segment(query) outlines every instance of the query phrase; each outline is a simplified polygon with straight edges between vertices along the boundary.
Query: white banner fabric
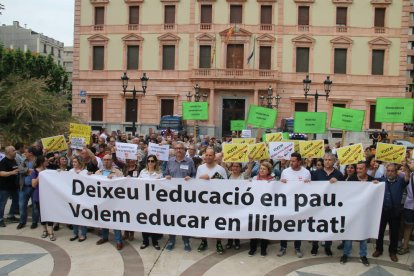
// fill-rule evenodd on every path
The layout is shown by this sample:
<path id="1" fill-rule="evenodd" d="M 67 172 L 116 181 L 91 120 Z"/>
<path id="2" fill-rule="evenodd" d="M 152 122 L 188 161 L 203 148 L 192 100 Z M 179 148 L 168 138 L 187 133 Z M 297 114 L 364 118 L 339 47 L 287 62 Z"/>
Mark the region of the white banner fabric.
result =
<path id="1" fill-rule="evenodd" d="M 47 170 L 40 173 L 40 203 L 42 220 L 95 227 L 135 231 L 217 238 L 262 238 L 272 240 L 361 240 L 369 238 L 377 238 L 384 194 L 384 183 L 356 182 L 338 182 L 334 184 L 324 181 L 307 183 L 299 182 L 289 182 L 285 184 L 276 181 L 206 180 L 193 179 L 188 181 L 183 179 L 161 180 L 143 180 L 135 178 L 122 178 L 109 179 L 102 176 L 77 174 L 70 172 L 62 172 Z"/>

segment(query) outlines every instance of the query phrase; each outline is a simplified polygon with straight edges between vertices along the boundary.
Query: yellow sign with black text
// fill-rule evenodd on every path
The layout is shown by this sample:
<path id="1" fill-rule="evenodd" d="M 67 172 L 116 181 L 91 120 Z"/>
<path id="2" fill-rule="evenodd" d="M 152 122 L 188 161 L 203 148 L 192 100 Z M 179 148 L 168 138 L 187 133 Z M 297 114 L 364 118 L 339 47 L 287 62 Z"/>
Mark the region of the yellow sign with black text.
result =
<path id="1" fill-rule="evenodd" d="M 48 137 L 46 138 L 42 138 L 41 141 L 43 145 L 44 149 L 45 149 L 50 152 L 57 151 L 61 151 L 66 150 L 68 149 L 67 144 L 63 135 L 59 135 L 59 136 Z"/>
<path id="2" fill-rule="evenodd" d="M 365 160 L 363 147 L 361 143 L 357 144 L 356 144 L 339 148 L 337 150 L 338 159 L 340 163 L 340 165 L 344 165 L 355 164 L 359 162 L 359 161 L 363 161 Z"/>
<path id="3" fill-rule="evenodd" d="M 269 157 L 269 151 L 266 143 L 258 143 L 254 144 L 249 144 L 248 147 L 248 156 L 252 156 L 250 157 L 254 160 L 259 160 L 268 159 Z"/>
<path id="4" fill-rule="evenodd" d="M 227 143 L 223 144 L 223 162 L 247 162 L 248 160 L 248 144 L 243 144 L 237 143 L 239 144 L 230 143 Z"/>
<path id="5" fill-rule="evenodd" d="M 299 141 L 299 151 L 302 157 L 305 158 L 321 158 L 323 157 L 325 152 L 324 149 L 324 141 L 322 140 L 313 140 L 311 141 Z"/>
<path id="6" fill-rule="evenodd" d="M 406 156 L 406 146 L 400 145 L 391 144 L 383 143 L 377 143 L 375 159 L 380 161 L 389 162 L 398 164 L 402 164 Z"/>
<path id="7" fill-rule="evenodd" d="M 257 141 L 256 140 L 255 138 L 233 138 L 232 141 L 232 143 L 237 144 L 253 144 Z"/>

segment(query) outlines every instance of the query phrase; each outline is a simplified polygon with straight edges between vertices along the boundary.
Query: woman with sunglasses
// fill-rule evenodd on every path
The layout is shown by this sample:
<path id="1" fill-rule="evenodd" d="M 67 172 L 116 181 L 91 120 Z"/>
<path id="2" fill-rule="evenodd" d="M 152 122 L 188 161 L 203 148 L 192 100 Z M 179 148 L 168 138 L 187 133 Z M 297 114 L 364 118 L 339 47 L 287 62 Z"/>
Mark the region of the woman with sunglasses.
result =
<path id="1" fill-rule="evenodd" d="M 152 155 L 148 155 L 147 160 L 146 168 L 141 171 L 138 178 L 145 179 L 159 179 L 162 177 L 162 173 L 160 169 L 157 157 L 155 155 L 151 154 Z M 149 246 L 149 238 L 151 238 L 153 246 L 156 250 L 160 250 L 160 246 L 158 244 L 158 240 L 160 239 L 161 235 L 156 233 L 152 233 L 142 232 L 143 242 L 141 246 L 140 245 L 140 249 L 144 249 Z"/>
<path id="2" fill-rule="evenodd" d="M 137 161 L 132 159 L 128 159 L 127 158 L 126 163 L 123 163 L 116 158 L 115 154 L 113 154 L 113 159 L 117 160 L 117 162 L 115 162 L 119 167 L 123 166 L 123 172 L 125 177 L 138 177 L 139 173 L 139 168 L 137 165 Z M 122 239 L 125 240 L 133 241 L 134 239 L 134 233 L 133 231 L 129 231 L 125 230 Z"/>

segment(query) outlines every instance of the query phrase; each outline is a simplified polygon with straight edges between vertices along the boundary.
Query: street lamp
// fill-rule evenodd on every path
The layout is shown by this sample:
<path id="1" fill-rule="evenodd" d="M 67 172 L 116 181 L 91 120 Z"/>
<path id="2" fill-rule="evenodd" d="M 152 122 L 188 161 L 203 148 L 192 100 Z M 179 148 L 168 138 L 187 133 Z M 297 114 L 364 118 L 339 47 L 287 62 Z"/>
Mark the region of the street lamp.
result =
<path id="1" fill-rule="evenodd" d="M 126 92 L 131 92 L 133 95 L 133 104 L 132 111 L 134 115 L 133 117 L 132 126 L 132 136 L 135 136 L 136 127 L 135 126 L 137 117 L 137 113 L 136 109 L 137 105 L 136 96 L 137 92 L 142 93 L 145 95 L 147 87 L 147 83 L 149 79 L 146 75 L 146 73 L 143 73 L 143 76 L 140 78 L 141 82 L 142 90 L 136 90 L 135 86 L 135 84 L 133 89 L 131 90 L 127 90 L 129 78 L 126 72 L 123 73 L 125 74 L 121 77 L 124 96 L 125 97 Z"/>
<path id="2" fill-rule="evenodd" d="M 303 81 L 303 86 L 305 98 L 306 100 L 308 96 L 312 96 L 315 97 L 315 106 L 314 111 L 317 112 L 318 110 L 318 100 L 319 96 L 325 96 L 327 101 L 329 94 L 331 90 L 332 85 L 332 81 L 330 80 L 330 76 L 327 76 L 326 80 L 324 82 L 324 88 L 325 94 L 318 94 L 318 92 L 316 89 L 316 93 L 312 94 L 309 93 L 311 84 L 311 80 L 309 79 L 309 75 L 306 75 L 306 77 Z"/>
<path id="3" fill-rule="evenodd" d="M 305 99 L 307 99 L 308 96 L 312 96 L 315 98 L 314 107 L 314 111 L 317 112 L 318 110 L 318 102 L 319 96 L 325 96 L 327 101 L 331 90 L 332 85 L 332 81 L 330 80 L 330 76 L 327 76 L 327 77 L 323 84 L 324 84 L 324 88 L 325 94 L 318 94 L 318 93 L 317 89 L 316 91 L 313 95 L 309 93 L 311 85 L 311 80 L 309 79 L 309 75 L 306 75 L 306 77 L 303 81 L 303 86 Z M 314 134 L 314 139 L 316 139 L 316 134 Z"/>
<path id="4" fill-rule="evenodd" d="M 191 94 L 190 90 L 186 95 L 188 103 L 192 101 L 192 97 L 194 96 L 194 102 L 199 102 L 201 97 L 203 102 L 207 101 L 208 95 L 205 93 L 204 92 L 201 96 L 200 93 L 200 87 L 197 83 L 193 88 L 194 88 L 194 94 Z M 194 135 L 195 143 L 197 140 L 196 136 L 198 127 L 198 122 L 199 121 L 195 120 L 194 131 Z"/>
<path id="5" fill-rule="evenodd" d="M 277 93 L 276 96 L 273 96 L 273 89 L 270 84 L 267 90 L 267 97 L 263 96 L 264 95 L 260 96 L 260 100 L 261 106 L 271 108 L 275 107 L 277 109 L 279 105 L 281 98 Z M 273 99 L 275 99 L 275 103 L 273 106 Z M 266 104 L 265 101 L 265 97 L 266 99 Z"/>

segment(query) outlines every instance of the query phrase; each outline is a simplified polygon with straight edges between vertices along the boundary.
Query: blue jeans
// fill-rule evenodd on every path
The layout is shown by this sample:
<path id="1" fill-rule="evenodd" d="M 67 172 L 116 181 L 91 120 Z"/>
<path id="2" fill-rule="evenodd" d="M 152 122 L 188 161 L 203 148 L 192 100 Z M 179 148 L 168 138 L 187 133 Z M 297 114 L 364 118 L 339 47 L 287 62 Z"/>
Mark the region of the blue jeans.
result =
<path id="1" fill-rule="evenodd" d="M 12 197 L 12 204 L 11 204 L 9 212 L 8 217 L 10 217 L 14 216 L 17 205 L 17 189 L 15 190 L 0 190 L 0 221 L 3 221 L 4 217 L 4 212 L 7 201 L 10 196 Z"/>
<path id="2" fill-rule="evenodd" d="M 176 235 L 169 235 L 169 242 L 172 242 L 174 245 L 176 241 Z M 183 239 L 184 244 L 189 244 L 189 238 L 191 237 L 187 236 L 182 236 L 182 241 Z"/>
<path id="3" fill-rule="evenodd" d="M 38 223 L 39 221 L 39 217 L 40 215 L 37 209 L 34 205 L 33 194 L 34 189 L 30 186 L 23 186 L 20 192 L 19 193 L 19 201 L 20 221 L 18 221 L 22 224 L 26 224 L 27 220 L 27 210 L 28 204 L 30 197 L 32 200 L 32 223 Z"/>
<path id="4" fill-rule="evenodd" d="M 84 237 L 86 237 L 87 232 L 87 228 L 88 227 L 84 226 L 73 225 L 73 232 L 74 236 L 77 236 L 79 233 L 80 230 L 80 235 Z"/>
<path id="5" fill-rule="evenodd" d="M 114 234 L 116 243 L 122 243 L 122 235 L 121 230 L 114 230 Z M 104 239 L 108 239 L 109 235 L 109 229 L 102 229 L 101 234 L 102 232 L 102 238 Z"/>
<path id="6" fill-rule="evenodd" d="M 360 243 L 359 250 L 359 256 L 362 257 L 367 256 L 367 240 L 362 240 L 358 242 Z M 347 240 L 345 241 L 344 242 L 344 255 L 349 256 L 351 255 L 352 247 L 352 240 Z"/>

